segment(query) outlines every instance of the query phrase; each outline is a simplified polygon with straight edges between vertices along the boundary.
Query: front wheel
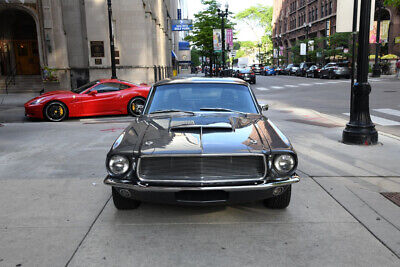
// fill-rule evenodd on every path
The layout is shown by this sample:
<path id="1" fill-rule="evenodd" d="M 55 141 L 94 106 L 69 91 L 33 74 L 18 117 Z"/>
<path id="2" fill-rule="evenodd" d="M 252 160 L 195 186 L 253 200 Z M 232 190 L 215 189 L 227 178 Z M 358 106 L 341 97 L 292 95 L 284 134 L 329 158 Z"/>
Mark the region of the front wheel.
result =
<path id="1" fill-rule="evenodd" d="M 289 206 L 290 201 L 291 197 L 291 185 L 290 185 L 286 188 L 285 192 L 280 195 L 267 199 L 266 199 L 263 201 L 265 206 L 268 208 L 273 209 L 283 209 Z"/>
<path id="2" fill-rule="evenodd" d="M 54 122 L 59 122 L 63 120 L 67 117 L 68 111 L 68 110 L 65 104 L 61 102 L 55 101 L 53 102 L 51 102 L 47 105 L 46 106 L 44 111 L 44 115 L 47 120 Z"/>
<path id="3" fill-rule="evenodd" d="M 118 191 L 116 188 L 112 187 L 112 195 L 114 206 L 119 210 L 125 210 L 136 209 L 140 206 L 141 202 L 137 200 L 123 197 Z"/>
<path id="4" fill-rule="evenodd" d="M 140 97 L 136 97 L 136 98 L 131 99 L 128 104 L 128 113 L 133 116 L 137 116 L 141 114 L 143 111 L 145 104 L 145 99 L 144 99 Z"/>

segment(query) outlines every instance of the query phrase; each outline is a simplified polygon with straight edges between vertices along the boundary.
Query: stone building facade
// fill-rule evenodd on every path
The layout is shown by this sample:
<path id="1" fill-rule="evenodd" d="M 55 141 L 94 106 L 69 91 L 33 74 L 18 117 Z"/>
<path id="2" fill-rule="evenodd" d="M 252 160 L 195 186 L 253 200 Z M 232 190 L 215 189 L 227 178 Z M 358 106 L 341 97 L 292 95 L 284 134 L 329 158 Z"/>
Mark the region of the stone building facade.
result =
<path id="1" fill-rule="evenodd" d="M 111 67 L 107 0 L 0 0 L 0 80 L 13 71 L 19 76 L 41 76 L 44 70 L 50 69 L 56 78 L 52 82 L 44 83 L 47 90 L 74 88 L 92 80 L 103 78 L 109 78 L 111 74 Z M 178 0 L 112 0 L 112 24 L 114 35 L 118 78 L 138 83 L 151 83 L 172 75 L 172 54 L 175 38 L 171 30 L 171 20 L 177 17 Z"/>

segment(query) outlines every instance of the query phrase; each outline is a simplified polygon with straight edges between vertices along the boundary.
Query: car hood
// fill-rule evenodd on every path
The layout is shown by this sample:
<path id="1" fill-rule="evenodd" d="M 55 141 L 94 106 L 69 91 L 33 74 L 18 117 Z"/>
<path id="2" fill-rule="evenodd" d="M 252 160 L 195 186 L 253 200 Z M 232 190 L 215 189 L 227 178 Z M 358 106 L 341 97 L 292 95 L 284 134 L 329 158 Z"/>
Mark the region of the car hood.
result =
<path id="1" fill-rule="evenodd" d="M 32 99 L 31 99 L 25 103 L 25 105 L 29 105 L 32 102 L 38 99 L 41 99 L 46 98 L 48 100 L 54 97 L 61 96 L 67 96 L 76 94 L 70 91 L 64 91 L 60 90 L 58 91 L 51 91 L 38 96 Z"/>
<path id="2" fill-rule="evenodd" d="M 136 119 L 123 133 L 123 138 L 120 144 L 112 149 L 119 150 L 125 153 L 132 150 L 135 155 L 179 154 L 215 154 L 266 153 L 270 152 L 272 148 L 277 149 L 291 149 L 290 143 L 266 117 L 256 114 L 247 116 L 235 113 L 211 113 L 197 113 L 193 116 L 189 115 L 159 116 L 144 116 Z"/>

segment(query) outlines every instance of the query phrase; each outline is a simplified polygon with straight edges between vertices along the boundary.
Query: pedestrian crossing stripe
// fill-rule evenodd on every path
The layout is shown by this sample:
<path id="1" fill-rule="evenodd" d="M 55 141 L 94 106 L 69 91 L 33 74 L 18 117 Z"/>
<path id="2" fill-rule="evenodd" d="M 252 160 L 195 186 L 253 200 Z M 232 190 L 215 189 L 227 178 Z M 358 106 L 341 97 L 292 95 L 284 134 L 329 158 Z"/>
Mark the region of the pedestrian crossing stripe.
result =
<path id="1" fill-rule="evenodd" d="M 303 83 L 301 84 L 298 85 L 300 86 L 310 86 L 312 84 Z"/>
<path id="2" fill-rule="evenodd" d="M 271 88 L 276 89 L 282 89 L 285 87 L 277 86 L 271 86 Z"/>
<path id="3" fill-rule="evenodd" d="M 370 115 L 371 119 L 373 123 L 378 124 L 384 126 L 396 126 L 400 125 L 400 122 L 395 121 L 383 118 L 376 116 Z M 343 113 L 344 115 L 349 116 L 350 116 L 350 113 Z"/>
<path id="4" fill-rule="evenodd" d="M 375 111 L 391 115 L 395 116 L 399 116 L 400 118 L 400 112 L 399 110 L 389 109 L 372 109 Z"/>
<path id="5" fill-rule="evenodd" d="M 285 87 L 295 88 L 300 86 L 297 85 L 285 85 Z"/>
<path id="6" fill-rule="evenodd" d="M 255 89 L 262 91 L 268 91 L 269 89 L 268 88 L 260 87 L 256 87 Z"/>

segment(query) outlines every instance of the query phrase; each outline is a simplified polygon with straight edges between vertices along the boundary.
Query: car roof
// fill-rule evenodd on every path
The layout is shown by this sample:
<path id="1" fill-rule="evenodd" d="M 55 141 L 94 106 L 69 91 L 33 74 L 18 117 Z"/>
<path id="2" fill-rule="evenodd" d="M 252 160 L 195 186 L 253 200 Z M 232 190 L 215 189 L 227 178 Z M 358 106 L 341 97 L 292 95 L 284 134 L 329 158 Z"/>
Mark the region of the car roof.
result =
<path id="1" fill-rule="evenodd" d="M 214 78 L 196 77 L 193 77 L 189 78 L 182 78 L 166 79 L 158 82 L 153 85 L 156 86 L 171 84 L 178 84 L 199 83 L 211 83 L 230 84 L 235 84 L 246 85 L 247 87 L 247 82 L 237 78 L 225 77 L 227 78 Z"/>

